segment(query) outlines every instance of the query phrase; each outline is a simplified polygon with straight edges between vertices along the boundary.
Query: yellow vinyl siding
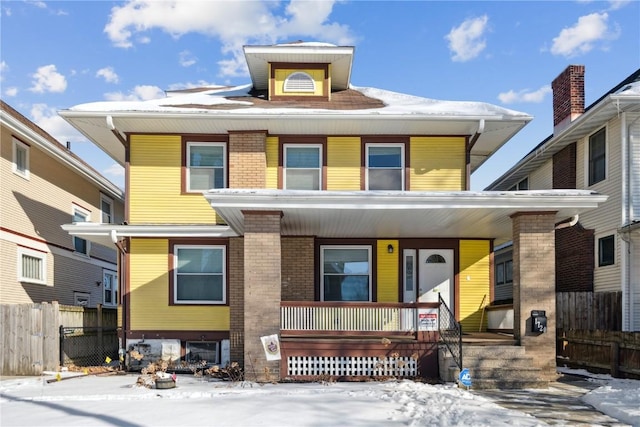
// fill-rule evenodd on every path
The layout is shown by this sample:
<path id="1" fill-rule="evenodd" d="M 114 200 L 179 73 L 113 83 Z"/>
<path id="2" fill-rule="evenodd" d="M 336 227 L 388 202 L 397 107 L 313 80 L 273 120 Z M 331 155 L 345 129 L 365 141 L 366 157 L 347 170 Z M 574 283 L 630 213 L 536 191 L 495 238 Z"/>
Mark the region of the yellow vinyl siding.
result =
<path id="1" fill-rule="evenodd" d="M 178 330 L 182 331 L 193 330 L 229 330 L 230 319 L 228 306 L 169 306 L 169 244 L 167 239 L 132 239 L 130 255 L 130 297 L 131 329 L 138 330 Z"/>
<path id="2" fill-rule="evenodd" d="M 361 142 L 359 137 L 327 137 L 327 190 L 360 190 L 361 148 Z"/>
<path id="3" fill-rule="evenodd" d="M 275 96 L 321 96 L 323 95 L 325 71 L 322 69 L 275 69 Z M 297 72 L 303 72 L 311 76 L 315 83 L 314 92 L 300 92 L 284 91 L 284 82 L 288 76 Z"/>
<path id="4" fill-rule="evenodd" d="M 131 139 L 130 158 L 130 184 L 129 191 L 130 209 L 129 224 L 159 223 L 170 224 L 211 224 L 216 223 L 216 216 L 214 211 L 201 194 L 181 194 L 181 159 L 182 151 L 181 137 L 172 135 L 132 135 Z"/>
<path id="5" fill-rule="evenodd" d="M 394 240 L 379 240 L 377 243 L 377 302 L 398 302 L 398 285 L 399 263 L 398 258 L 399 254 L 398 247 L 398 241 Z M 395 248 L 394 253 L 389 254 L 387 248 L 390 243 Z"/>
<path id="6" fill-rule="evenodd" d="M 479 331 L 483 306 L 489 305 L 490 295 L 490 245 L 488 240 L 460 240 L 460 247 L 459 304 L 460 313 L 459 317 L 464 331 Z M 486 315 L 483 321 L 483 329 L 486 322 Z"/>
<path id="7" fill-rule="evenodd" d="M 411 137 L 410 142 L 410 190 L 415 191 L 460 191 L 465 189 L 466 170 L 465 157 L 465 138 L 461 137 Z"/>
<path id="8" fill-rule="evenodd" d="M 278 189 L 278 174 L 279 152 L 279 138 L 272 136 L 266 138 L 266 189 Z"/>

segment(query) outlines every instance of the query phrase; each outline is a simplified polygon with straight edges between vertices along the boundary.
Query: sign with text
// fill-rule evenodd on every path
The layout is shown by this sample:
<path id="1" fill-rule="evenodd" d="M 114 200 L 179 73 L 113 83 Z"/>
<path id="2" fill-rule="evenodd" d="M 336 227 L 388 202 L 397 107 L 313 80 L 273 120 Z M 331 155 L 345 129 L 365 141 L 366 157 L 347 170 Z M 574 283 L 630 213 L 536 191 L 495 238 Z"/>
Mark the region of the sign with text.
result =
<path id="1" fill-rule="evenodd" d="M 419 308 L 418 311 L 418 331 L 434 331 L 438 329 L 438 308 Z"/>

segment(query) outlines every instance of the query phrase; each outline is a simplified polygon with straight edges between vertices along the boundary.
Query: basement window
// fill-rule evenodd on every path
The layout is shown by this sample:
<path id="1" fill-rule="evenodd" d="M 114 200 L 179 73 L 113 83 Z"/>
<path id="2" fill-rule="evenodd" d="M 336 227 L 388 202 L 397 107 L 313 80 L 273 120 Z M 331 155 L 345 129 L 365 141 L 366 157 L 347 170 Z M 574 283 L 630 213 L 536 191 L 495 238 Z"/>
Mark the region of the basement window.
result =
<path id="1" fill-rule="evenodd" d="M 296 72 L 291 74 L 285 79 L 283 89 L 284 92 L 304 92 L 311 93 L 315 92 L 315 82 L 312 77 L 308 74 L 304 72 Z"/>
<path id="2" fill-rule="evenodd" d="M 206 364 L 210 365 L 219 363 L 218 353 L 219 355 L 218 342 L 196 341 L 192 341 L 190 342 L 186 342 L 186 359 L 187 363 L 200 364 Z"/>

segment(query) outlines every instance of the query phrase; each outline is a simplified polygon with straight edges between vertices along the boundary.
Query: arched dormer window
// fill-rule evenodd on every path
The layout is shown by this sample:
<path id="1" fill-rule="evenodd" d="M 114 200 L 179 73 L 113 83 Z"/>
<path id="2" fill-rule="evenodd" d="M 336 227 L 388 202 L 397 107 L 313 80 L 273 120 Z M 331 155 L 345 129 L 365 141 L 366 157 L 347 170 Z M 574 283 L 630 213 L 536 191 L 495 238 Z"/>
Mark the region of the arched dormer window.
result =
<path id="1" fill-rule="evenodd" d="M 285 79 L 284 83 L 283 92 L 315 92 L 315 82 L 312 77 L 308 74 L 304 72 L 294 72 Z"/>

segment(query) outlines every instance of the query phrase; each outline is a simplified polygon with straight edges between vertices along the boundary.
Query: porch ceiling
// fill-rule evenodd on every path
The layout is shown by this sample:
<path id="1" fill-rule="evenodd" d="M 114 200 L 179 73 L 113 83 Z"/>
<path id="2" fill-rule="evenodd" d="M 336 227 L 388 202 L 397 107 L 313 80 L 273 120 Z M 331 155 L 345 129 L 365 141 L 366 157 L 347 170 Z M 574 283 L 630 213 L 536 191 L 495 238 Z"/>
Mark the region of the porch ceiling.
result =
<path id="1" fill-rule="evenodd" d="M 494 239 L 497 245 L 511 240 L 512 228 L 510 216 L 518 212 L 543 212 L 555 211 L 558 222 L 596 207 L 606 200 L 607 196 L 584 190 L 557 190 L 510 192 L 352 192 L 223 189 L 207 191 L 204 195 L 212 206 L 237 234 L 244 234 L 244 211 L 282 211 L 281 233 L 285 236 L 315 236 L 325 238 L 481 238 Z"/>

